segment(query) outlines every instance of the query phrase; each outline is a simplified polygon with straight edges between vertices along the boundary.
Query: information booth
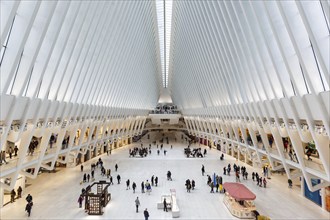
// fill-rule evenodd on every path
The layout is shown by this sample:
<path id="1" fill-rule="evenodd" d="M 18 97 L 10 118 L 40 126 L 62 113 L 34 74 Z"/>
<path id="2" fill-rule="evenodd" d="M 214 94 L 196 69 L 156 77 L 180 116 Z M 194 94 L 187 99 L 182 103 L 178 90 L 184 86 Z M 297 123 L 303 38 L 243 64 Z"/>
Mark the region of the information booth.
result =
<path id="1" fill-rule="evenodd" d="M 108 192 L 108 188 L 111 184 L 105 181 L 98 181 L 100 182 L 95 182 L 91 185 L 88 186 L 83 194 L 82 194 L 85 198 L 85 208 L 86 212 L 90 215 L 102 215 L 103 213 L 103 208 L 107 205 L 111 198 L 111 194 L 109 193 Z M 95 190 L 94 192 L 95 188 L 92 188 L 96 185 L 96 192 Z"/>
<path id="2" fill-rule="evenodd" d="M 255 218 L 254 210 L 256 212 L 256 208 L 253 201 L 256 197 L 256 195 L 249 190 L 249 189 L 245 187 L 245 185 L 238 183 L 224 183 L 223 187 L 226 191 L 224 199 L 224 203 L 229 210 L 233 216 L 243 219 L 251 219 Z"/>

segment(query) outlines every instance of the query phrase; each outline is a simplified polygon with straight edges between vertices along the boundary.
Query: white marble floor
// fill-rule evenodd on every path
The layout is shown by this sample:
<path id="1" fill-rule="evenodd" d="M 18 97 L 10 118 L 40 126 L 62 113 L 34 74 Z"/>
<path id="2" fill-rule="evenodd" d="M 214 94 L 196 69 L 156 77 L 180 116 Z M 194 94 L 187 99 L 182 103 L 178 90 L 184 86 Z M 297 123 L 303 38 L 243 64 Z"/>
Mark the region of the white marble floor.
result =
<path id="1" fill-rule="evenodd" d="M 161 219 L 172 219 L 171 212 L 164 212 L 155 208 L 162 194 L 169 194 L 172 188 L 176 189 L 178 202 L 181 214 L 180 219 L 236 219 L 229 212 L 222 202 L 223 194 L 216 193 L 212 194 L 206 183 L 208 177 L 201 175 L 201 165 L 205 164 L 206 174 L 212 175 L 214 172 L 222 176 L 222 168 L 229 163 L 233 164 L 235 160 L 226 155 L 224 161 L 219 160 L 220 152 L 214 149 L 208 151 L 207 158 L 186 158 L 182 150 L 187 144 L 179 143 L 169 143 L 174 145 L 172 150 L 169 145 L 165 144 L 166 156 L 162 153 L 158 156 L 156 152 L 156 147 L 152 146 L 152 154 L 145 158 L 128 158 L 128 149 L 136 145 L 127 146 L 113 151 L 111 156 L 101 156 L 106 168 L 111 168 L 115 184 L 110 187 L 112 199 L 105 209 L 103 216 L 88 216 L 82 208 L 78 208 L 77 200 L 82 188 L 89 184 L 79 184 L 82 178 L 80 167 L 64 169 L 55 173 L 43 173 L 34 180 L 28 180 L 33 184 L 25 190 L 23 198 L 29 193 L 33 196 L 34 204 L 30 219 L 144 219 L 142 210 L 148 208 L 150 215 L 150 220 Z M 242 181 L 253 192 L 257 195 L 255 202 L 257 209 L 261 214 L 266 215 L 273 219 L 329 219 L 329 213 L 323 210 L 312 202 L 301 196 L 299 188 L 288 189 L 285 176 L 272 175 L 267 188 L 259 188 L 251 179 Z M 0 219 L 28 219 L 25 210 L 25 199 L 18 199 L 15 203 L 7 205 L 0 210 Z M 153 187 L 151 195 L 142 194 L 140 187 L 141 182 L 150 179 L 152 175 L 159 176 L 159 187 Z M 196 180 L 196 189 L 190 193 L 185 192 L 185 182 L 187 178 Z M 137 182 L 137 191 L 134 195 L 132 190 L 126 190 L 125 181 L 129 178 L 131 182 Z M 140 199 L 141 205 L 139 214 L 135 212 L 135 199 L 137 195 Z M 95 158 L 85 163 L 85 171 L 90 172 L 90 163 L 95 161 L 99 158 Z M 172 173 L 173 181 L 166 181 L 166 173 L 170 169 Z M 224 182 L 235 181 L 235 176 L 223 176 Z M 117 172 L 121 175 L 123 181 L 120 185 L 116 183 Z M 96 180 L 105 179 L 100 176 L 99 169 L 96 170 Z M 250 179 L 253 168 L 246 165 Z M 119 166 L 118 172 L 114 171 L 114 166 L 117 162 Z M 262 170 L 257 170 L 260 174 Z M 241 165 L 243 163 L 235 162 Z"/>

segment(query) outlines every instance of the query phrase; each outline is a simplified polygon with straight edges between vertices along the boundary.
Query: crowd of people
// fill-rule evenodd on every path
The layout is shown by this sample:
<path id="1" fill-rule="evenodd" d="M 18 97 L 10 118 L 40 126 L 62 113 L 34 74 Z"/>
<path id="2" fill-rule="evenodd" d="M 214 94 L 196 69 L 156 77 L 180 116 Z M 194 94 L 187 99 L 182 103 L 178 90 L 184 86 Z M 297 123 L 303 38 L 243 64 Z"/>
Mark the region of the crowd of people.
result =
<path id="1" fill-rule="evenodd" d="M 96 163 L 92 163 L 90 172 L 84 172 L 84 167 L 81 163 L 80 169 L 83 174 L 83 179 L 81 183 L 92 182 L 95 180 L 95 171 L 102 177 L 106 177 L 113 186 L 113 178 L 111 174 L 111 169 L 106 169 L 100 156 Z M 246 167 L 237 165 L 235 163 L 231 166 L 230 162 L 227 166 L 223 167 L 223 175 L 231 176 L 232 166 L 237 182 L 241 182 L 241 176 L 244 180 L 248 180 L 248 173 Z M 210 193 L 225 193 L 225 190 L 223 186 L 223 177 L 214 173 L 213 178 L 209 175 L 207 175 L 207 184 L 210 188 Z M 152 187 L 159 187 L 159 179 L 157 175 L 152 175 L 151 178 L 141 182 L 140 186 L 141 188 L 141 193 L 152 194 Z M 252 172 L 251 176 L 253 181 L 256 181 L 258 186 L 267 188 L 267 179 L 269 175 L 269 169 L 266 165 L 263 169 L 263 177 L 256 172 Z M 135 146 L 133 149 L 129 149 L 129 153 L 130 157 L 134 157 L 136 155 L 140 155 L 141 157 L 145 157 L 149 154 L 151 154 L 151 144 L 147 147 L 143 147 L 143 143 L 139 148 Z M 191 151 L 189 146 L 185 148 L 185 152 L 187 155 L 186 149 L 190 149 L 189 154 L 195 157 L 196 156 L 204 157 L 208 152 L 205 148 L 202 154 L 202 148 L 196 148 Z M 185 188 L 188 193 L 195 189 L 196 183 L 194 179 L 188 178 L 185 182 Z M 135 194 L 137 191 L 137 181 L 133 181 L 129 179 L 126 179 L 126 190 L 132 190 Z M 25 210 L 28 212 L 28 216 L 30 216 L 33 204 L 31 195 L 29 194 L 26 199 L 27 202 Z M 139 212 L 139 208 L 141 204 L 139 197 L 136 197 L 135 202 L 136 212 Z M 84 198 L 82 194 L 79 194 L 78 201 L 79 206 L 81 209 Z M 168 181 L 172 181 L 172 174 L 170 170 L 167 170 L 166 177 Z M 145 219 L 149 219 L 149 213 L 146 208 L 143 212 Z M 20 186 L 17 191 L 17 198 L 21 198 L 22 190 Z M 14 202 L 16 194 L 15 190 L 12 190 L 11 196 L 12 196 L 11 202 Z M 163 149 L 163 144 L 159 145 L 155 143 L 158 152 Z M 119 173 L 117 175 L 117 183 L 121 184 L 121 177 Z M 203 164 L 201 169 L 203 177 L 206 172 Z M 116 163 L 113 169 L 117 172 L 119 167 Z M 164 199 L 164 211 L 167 211 L 166 201 Z M 224 159 L 223 153 L 220 158 L 220 160 Z M 289 182 L 289 186 L 292 186 L 292 182 Z M 99 168 L 99 172 L 97 172 L 96 168 Z M 81 191 L 84 192 L 84 187 Z M 165 156 L 166 152 L 164 152 Z"/>
<path id="2" fill-rule="evenodd" d="M 141 157 L 147 157 L 148 153 L 151 154 L 151 146 L 149 146 L 149 150 L 147 147 L 143 147 L 143 144 L 140 148 L 136 147 L 132 148 L 134 149 L 129 149 L 129 157 L 134 157 L 138 155 Z"/>
<path id="3" fill-rule="evenodd" d="M 196 148 L 190 149 L 190 148 L 189 144 L 188 147 L 184 149 L 184 154 L 185 152 L 186 157 L 190 157 L 190 156 L 194 157 L 198 157 L 196 158 L 200 157 L 202 158 L 206 156 L 207 152 L 206 148 L 205 150 L 204 148 L 203 154 L 201 148 Z"/>

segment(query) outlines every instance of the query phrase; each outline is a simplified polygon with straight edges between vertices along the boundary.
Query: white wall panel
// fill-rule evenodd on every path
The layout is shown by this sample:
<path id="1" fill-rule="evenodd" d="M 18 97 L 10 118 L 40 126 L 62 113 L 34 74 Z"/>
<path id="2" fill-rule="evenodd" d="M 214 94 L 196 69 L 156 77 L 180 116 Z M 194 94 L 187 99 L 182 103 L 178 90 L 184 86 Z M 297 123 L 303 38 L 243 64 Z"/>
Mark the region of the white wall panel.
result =
<path id="1" fill-rule="evenodd" d="M 12 104 L 15 98 L 14 96 L 6 95 L 1 95 L 0 102 L 1 104 L 0 109 L 1 107 L 1 111 L 0 118 L 1 116 L 1 121 L 4 121 L 6 118 L 8 114 L 11 109 Z"/>

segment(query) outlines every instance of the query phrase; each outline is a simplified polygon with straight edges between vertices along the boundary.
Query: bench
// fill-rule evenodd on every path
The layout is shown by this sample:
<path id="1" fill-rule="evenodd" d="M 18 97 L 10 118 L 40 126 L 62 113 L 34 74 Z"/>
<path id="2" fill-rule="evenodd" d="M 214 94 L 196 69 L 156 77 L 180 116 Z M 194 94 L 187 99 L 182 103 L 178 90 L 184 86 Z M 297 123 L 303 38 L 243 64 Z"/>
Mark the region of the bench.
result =
<path id="1" fill-rule="evenodd" d="M 172 217 L 175 218 L 180 217 L 180 211 L 177 203 L 176 194 L 176 190 L 174 189 L 172 189 L 170 190 L 171 194 L 171 203 L 172 207 L 171 209 L 172 213 Z"/>

